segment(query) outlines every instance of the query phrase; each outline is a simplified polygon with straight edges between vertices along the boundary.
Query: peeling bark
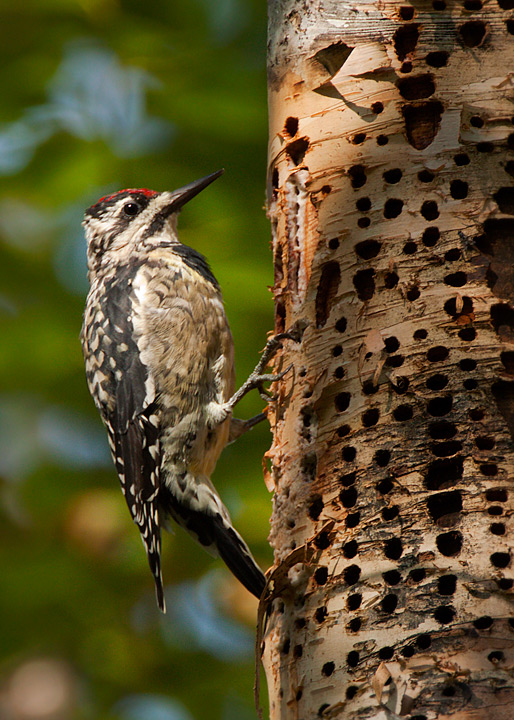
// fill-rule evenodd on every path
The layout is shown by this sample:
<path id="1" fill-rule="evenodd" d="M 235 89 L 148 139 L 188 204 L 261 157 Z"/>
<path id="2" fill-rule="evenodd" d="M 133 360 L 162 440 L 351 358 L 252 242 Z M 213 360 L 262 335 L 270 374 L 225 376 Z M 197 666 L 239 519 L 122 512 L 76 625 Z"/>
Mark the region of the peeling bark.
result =
<path id="1" fill-rule="evenodd" d="M 284 348 L 280 362 L 295 364 L 295 377 L 286 376 L 271 418 L 274 434 L 266 480 L 275 497 L 270 539 L 276 553 L 269 594 L 261 611 L 268 614 L 261 647 L 273 720 L 311 720 L 319 718 L 503 719 L 514 717 L 514 643 L 512 538 L 514 426 L 514 105 L 514 22 L 511 0 L 422 1 L 409 6 L 389 1 L 345 3 L 330 0 L 269 0 L 269 85 L 270 131 L 268 196 L 275 268 L 276 331 L 283 331 L 299 321 L 307 325 L 301 343 Z"/>

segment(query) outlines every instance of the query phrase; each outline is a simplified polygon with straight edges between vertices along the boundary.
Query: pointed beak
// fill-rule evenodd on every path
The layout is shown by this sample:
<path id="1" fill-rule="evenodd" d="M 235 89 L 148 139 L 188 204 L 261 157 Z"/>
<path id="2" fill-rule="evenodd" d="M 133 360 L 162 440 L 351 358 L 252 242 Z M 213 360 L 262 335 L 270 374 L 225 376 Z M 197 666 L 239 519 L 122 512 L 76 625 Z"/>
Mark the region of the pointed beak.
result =
<path id="1" fill-rule="evenodd" d="M 169 194 L 170 202 L 166 209 L 170 214 L 178 211 L 187 203 L 225 172 L 223 168 L 213 173 L 193 182 L 174 191 Z"/>

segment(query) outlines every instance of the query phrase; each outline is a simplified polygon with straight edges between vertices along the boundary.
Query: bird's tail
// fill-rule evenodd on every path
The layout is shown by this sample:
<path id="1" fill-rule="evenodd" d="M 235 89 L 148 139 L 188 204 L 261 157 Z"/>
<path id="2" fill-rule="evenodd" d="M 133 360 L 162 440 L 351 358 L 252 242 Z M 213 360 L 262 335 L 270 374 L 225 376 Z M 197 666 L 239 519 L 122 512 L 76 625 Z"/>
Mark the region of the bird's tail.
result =
<path id="1" fill-rule="evenodd" d="M 168 514 L 208 551 L 215 556 L 219 555 L 236 578 L 256 597 L 260 599 L 266 583 L 265 576 L 254 559 L 246 543 L 232 525 L 229 514 L 208 478 L 196 478 L 187 472 L 187 478 L 182 477 L 176 482 L 167 482 L 160 488 L 159 499 L 162 510 Z"/>

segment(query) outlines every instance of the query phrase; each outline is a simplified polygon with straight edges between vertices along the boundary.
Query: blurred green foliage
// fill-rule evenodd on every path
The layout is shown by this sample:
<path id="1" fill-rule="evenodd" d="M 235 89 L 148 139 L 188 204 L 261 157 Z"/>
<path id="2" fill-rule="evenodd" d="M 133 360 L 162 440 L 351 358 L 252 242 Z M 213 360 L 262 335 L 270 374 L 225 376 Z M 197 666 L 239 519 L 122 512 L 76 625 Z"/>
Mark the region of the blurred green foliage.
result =
<path id="1" fill-rule="evenodd" d="M 86 290 L 85 247 L 80 225 L 83 209 L 105 193 L 123 187 L 173 189 L 224 166 L 226 174 L 184 209 L 179 225 L 182 241 L 205 253 L 222 287 L 236 346 L 238 382 L 242 382 L 256 362 L 272 324 L 270 230 L 263 210 L 266 162 L 265 4 L 257 0 L 75 0 L 28 0 L 20 5 L 4 2 L 0 6 L 0 83 L 2 90 L 0 125 L 0 565 L 0 718 L 66 720 L 85 718 L 120 720 L 242 720 L 253 717 L 253 628 L 257 604 L 232 578 L 219 561 L 214 561 L 180 531 L 164 537 L 164 571 L 170 614 L 162 618 L 156 609 L 152 579 L 136 526 L 131 521 L 108 455 L 103 428 L 86 388 L 78 336 Z M 265 568 L 272 562 L 267 540 L 270 499 L 262 481 L 261 458 L 271 439 L 267 428 L 259 427 L 225 451 L 213 477 L 236 522 Z M 246 417 L 263 409 L 257 395 L 243 402 L 239 414 Z"/>

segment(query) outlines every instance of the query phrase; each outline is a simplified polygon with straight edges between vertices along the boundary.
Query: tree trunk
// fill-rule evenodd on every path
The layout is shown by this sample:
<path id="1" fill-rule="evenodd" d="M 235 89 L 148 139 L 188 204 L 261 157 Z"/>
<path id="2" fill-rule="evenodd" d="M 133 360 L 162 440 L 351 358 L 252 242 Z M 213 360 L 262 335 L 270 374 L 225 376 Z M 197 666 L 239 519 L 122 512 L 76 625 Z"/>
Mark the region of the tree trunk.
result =
<path id="1" fill-rule="evenodd" d="M 514 633 L 511 548 L 513 499 L 514 365 L 514 218 L 513 35 L 512 0 L 425 1 L 402 5 L 389 2 L 344 3 L 337 0 L 270 0 L 269 65 L 270 142 L 269 157 L 269 202 L 275 266 L 276 331 L 287 329 L 299 321 L 307 326 L 300 344 L 288 343 L 281 356 L 283 366 L 294 362 L 295 373 L 285 377 L 272 416 L 275 440 L 268 454 L 267 482 L 274 495 L 271 540 L 276 554 L 262 638 L 272 720 L 329 718 L 510 719 L 514 718 Z"/>

